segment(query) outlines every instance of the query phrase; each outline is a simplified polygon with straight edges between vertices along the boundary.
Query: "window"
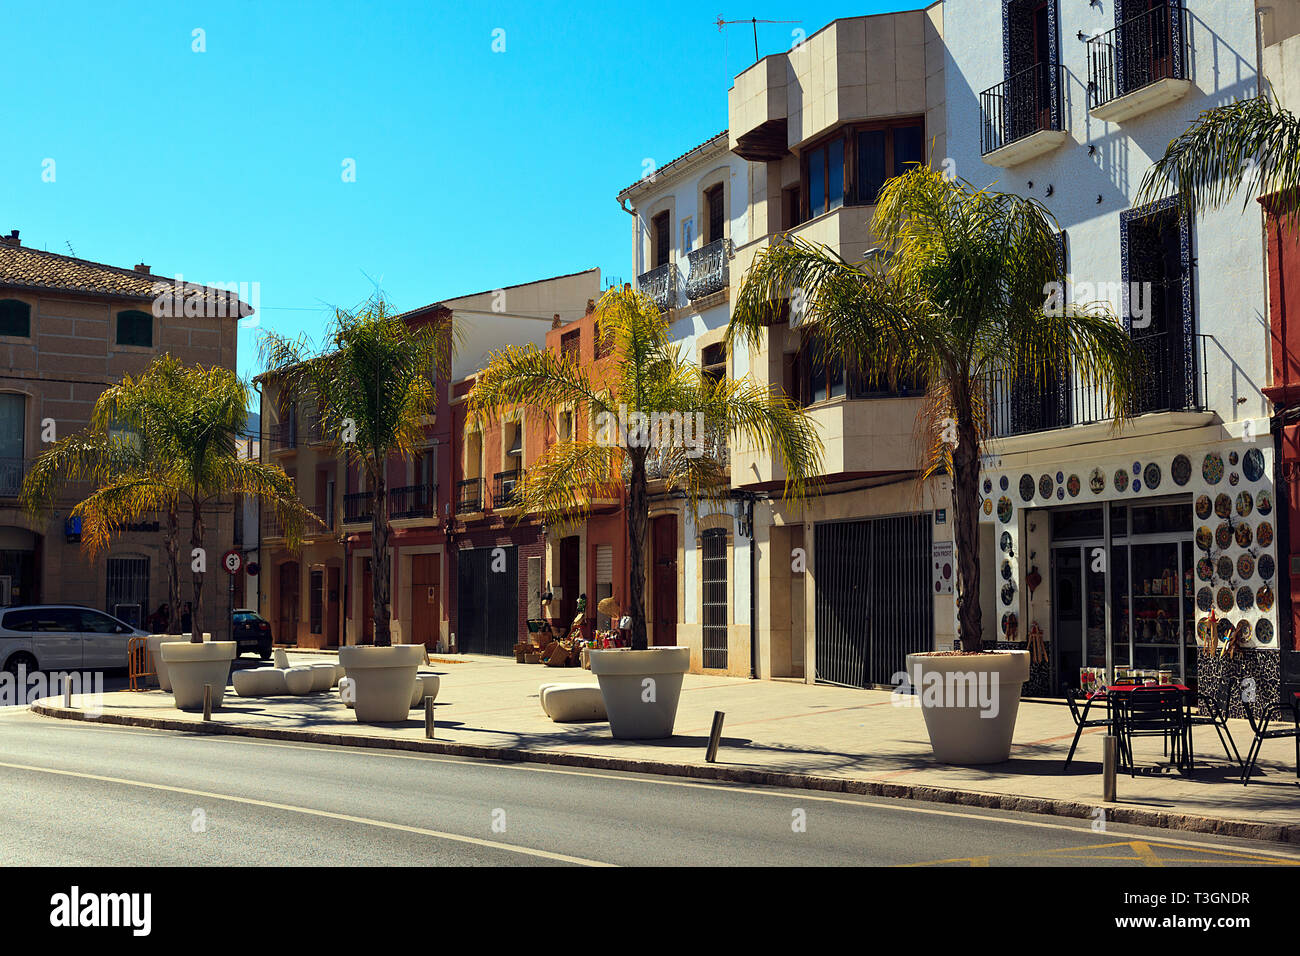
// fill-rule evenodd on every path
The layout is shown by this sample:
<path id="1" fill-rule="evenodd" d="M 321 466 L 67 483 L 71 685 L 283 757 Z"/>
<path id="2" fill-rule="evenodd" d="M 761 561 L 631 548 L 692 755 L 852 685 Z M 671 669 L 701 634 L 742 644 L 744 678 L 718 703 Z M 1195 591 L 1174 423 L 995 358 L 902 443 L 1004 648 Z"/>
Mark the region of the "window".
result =
<path id="1" fill-rule="evenodd" d="M 0 496 L 15 496 L 21 486 L 24 468 L 25 437 L 25 396 L 14 393 L 0 393 Z"/>
<path id="2" fill-rule="evenodd" d="M 149 558 L 145 556 L 110 557 L 107 562 L 107 585 L 106 606 L 117 617 L 135 627 L 139 627 L 149 607 Z"/>
<path id="3" fill-rule="evenodd" d="M 812 218 L 842 206 L 844 201 L 844 162 L 845 140 L 840 136 L 810 151 L 807 161 L 807 181 L 809 185 L 809 213 Z"/>
<path id="4" fill-rule="evenodd" d="M 574 436 L 574 416 L 572 411 L 561 411 L 558 416 L 557 431 L 559 441 L 564 442 L 573 440 Z"/>
<path id="5" fill-rule="evenodd" d="M 787 231 L 796 227 L 804 220 L 801 213 L 800 186 L 796 185 L 784 188 L 782 194 L 783 229 Z"/>
<path id="6" fill-rule="evenodd" d="M 597 608 L 596 615 L 596 629 L 601 630 L 608 630 L 611 623 L 610 618 L 599 611 L 598 607 L 601 601 L 613 596 L 613 549 L 611 545 L 596 545 L 596 587 L 594 604 Z"/>
<path id="7" fill-rule="evenodd" d="M 705 237 L 706 243 L 711 243 L 724 238 L 725 215 L 724 208 L 724 185 L 720 183 L 705 191 L 705 200 L 708 213 L 708 231 Z"/>
<path id="8" fill-rule="evenodd" d="M 115 634 L 124 632 L 124 626 L 116 620 L 100 612 L 91 610 L 82 610 L 81 615 L 81 631 L 88 633 Z"/>
<path id="9" fill-rule="evenodd" d="M 575 365 L 580 363 L 581 330 L 580 329 L 561 335 L 561 352 L 563 359 L 567 362 Z"/>
<path id="10" fill-rule="evenodd" d="M 0 299 L 0 335 L 30 338 L 30 305 L 14 299 Z"/>
<path id="11" fill-rule="evenodd" d="M 701 538 L 703 555 L 702 566 L 702 633 L 703 639 L 702 666 L 707 669 L 725 669 L 727 665 L 727 569 L 726 532 L 720 528 L 703 531 Z"/>
<path id="12" fill-rule="evenodd" d="M 880 189 L 886 179 L 906 172 L 909 167 L 925 162 L 923 119 L 916 118 L 852 126 L 837 132 L 833 137 L 812 148 L 805 154 L 804 181 L 807 186 L 806 205 L 797 211 L 786 209 L 787 229 L 806 218 L 814 217 L 845 204 L 869 205 L 875 203 Z"/>
<path id="13" fill-rule="evenodd" d="M 858 131 L 857 141 L 857 179 L 856 203 L 870 205 L 876 202 L 881 187 L 886 179 L 905 173 L 910 166 L 919 165 L 924 162 L 923 132 L 920 121 L 906 124 Z"/>
<path id="14" fill-rule="evenodd" d="M 901 375 L 896 388 L 892 388 L 887 380 L 874 379 L 861 373 L 847 372 L 842 358 L 826 359 L 822 357 L 820 346 L 810 342 L 795 357 L 795 374 L 800 404 L 804 406 L 842 396 L 852 399 L 906 397 L 923 393 L 925 386 L 920 375 Z"/>
<path id="15" fill-rule="evenodd" d="M 705 347 L 702 352 L 701 361 L 704 376 L 715 384 L 723 379 L 726 375 L 726 358 L 725 343 L 718 343 Z"/>
<path id="16" fill-rule="evenodd" d="M 323 634 L 323 597 L 324 577 L 323 570 L 313 569 L 310 573 L 309 607 L 310 627 L 310 634 Z"/>
<path id="17" fill-rule="evenodd" d="M 657 268 L 668 264 L 670 256 L 671 238 L 669 222 L 669 213 L 665 211 L 653 217 L 651 234 L 652 246 L 652 268 Z"/>
<path id="18" fill-rule="evenodd" d="M 149 313 L 137 310 L 129 310 L 117 313 L 116 343 L 121 346 L 152 347 L 153 343 L 153 316 Z"/>

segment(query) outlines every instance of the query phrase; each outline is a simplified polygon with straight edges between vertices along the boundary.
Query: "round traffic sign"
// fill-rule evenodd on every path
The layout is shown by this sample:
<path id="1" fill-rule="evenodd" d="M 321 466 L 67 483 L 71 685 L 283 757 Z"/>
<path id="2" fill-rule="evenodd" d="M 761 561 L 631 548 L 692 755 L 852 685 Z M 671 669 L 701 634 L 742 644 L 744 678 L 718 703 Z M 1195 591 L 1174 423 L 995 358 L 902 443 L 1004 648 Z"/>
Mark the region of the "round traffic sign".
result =
<path id="1" fill-rule="evenodd" d="M 222 558 L 222 564 L 226 571 L 232 576 L 238 573 L 241 569 L 243 565 L 243 558 L 240 552 L 235 549 L 231 549 L 224 554 Z"/>

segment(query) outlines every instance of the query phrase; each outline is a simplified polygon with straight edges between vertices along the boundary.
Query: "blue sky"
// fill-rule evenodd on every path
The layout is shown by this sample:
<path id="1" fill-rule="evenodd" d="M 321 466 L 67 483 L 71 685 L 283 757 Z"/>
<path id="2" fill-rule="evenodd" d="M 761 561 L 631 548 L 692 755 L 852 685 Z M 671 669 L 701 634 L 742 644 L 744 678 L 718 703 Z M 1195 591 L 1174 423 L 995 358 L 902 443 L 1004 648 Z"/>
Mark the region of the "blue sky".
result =
<path id="1" fill-rule="evenodd" d="M 754 61 L 753 36 L 749 22 L 718 32 L 716 18 L 793 20 L 799 23 L 758 26 L 761 54 L 788 48 L 796 27 L 812 33 L 834 18 L 918 7 L 892 0 L 708 7 L 672 0 L 647 6 L 603 3 L 90 3 L 10 4 L 4 12 L 5 94 L 0 105 L 6 148 L 0 152 L 0 230 L 20 229 L 25 244 L 127 267 L 143 260 L 166 277 L 181 271 L 188 280 L 259 283 L 262 327 L 318 336 L 334 305 L 352 306 L 373 292 L 370 275 L 399 308 L 599 265 L 605 278 L 631 279 L 631 223 L 614 201 L 618 191 L 639 177 L 646 157 L 664 163 L 724 128 L 730 78 Z M 256 371 L 256 331 L 240 330 L 239 371 Z M 344 160 L 355 160 L 356 182 L 343 182 Z M 504 30 L 504 52 L 493 52 L 494 30 Z M 195 29 L 202 29 L 206 52 L 193 52 Z"/>

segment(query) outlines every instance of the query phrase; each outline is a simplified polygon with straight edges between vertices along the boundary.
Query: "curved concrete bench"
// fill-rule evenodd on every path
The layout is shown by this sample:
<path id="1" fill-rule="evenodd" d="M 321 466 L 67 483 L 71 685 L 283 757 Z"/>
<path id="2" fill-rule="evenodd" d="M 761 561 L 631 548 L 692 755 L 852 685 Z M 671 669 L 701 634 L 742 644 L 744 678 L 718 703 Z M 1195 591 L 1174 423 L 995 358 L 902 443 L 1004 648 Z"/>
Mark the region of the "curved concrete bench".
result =
<path id="1" fill-rule="evenodd" d="M 286 669 L 291 666 L 288 660 L 286 651 L 282 648 L 274 648 L 273 653 L 274 664 L 277 668 Z"/>
<path id="2" fill-rule="evenodd" d="M 340 680 L 346 677 L 346 671 L 343 665 L 338 662 L 333 665 L 335 670 L 334 681 L 334 686 L 337 686 Z"/>
<path id="3" fill-rule="evenodd" d="M 284 695 L 288 693 L 284 670 L 277 668 L 259 668 L 255 669 L 233 671 L 232 681 L 236 695 L 243 697 L 259 697 Z"/>
<path id="4" fill-rule="evenodd" d="M 555 721 L 560 722 L 569 721 L 590 722 L 607 720 L 604 701 L 598 684 L 544 684 L 539 687 L 539 695 L 543 711 Z"/>
<path id="5" fill-rule="evenodd" d="M 296 666 L 285 669 L 285 677 L 288 694 L 303 695 L 312 692 L 316 679 L 310 666 Z"/>
<path id="6" fill-rule="evenodd" d="M 331 663 L 319 663 L 310 665 L 313 680 L 311 689 L 312 693 L 327 691 L 333 687 L 335 676 L 335 665 Z"/>
<path id="7" fill-rule="evenodd" d="M 427 674 L 419 674 L 416 680 L 411 705 L 412 709 L 421 705 L 425 697 L 432 697 L 436 699 L 440 686 L 440 679 L 437 675 Z"/>

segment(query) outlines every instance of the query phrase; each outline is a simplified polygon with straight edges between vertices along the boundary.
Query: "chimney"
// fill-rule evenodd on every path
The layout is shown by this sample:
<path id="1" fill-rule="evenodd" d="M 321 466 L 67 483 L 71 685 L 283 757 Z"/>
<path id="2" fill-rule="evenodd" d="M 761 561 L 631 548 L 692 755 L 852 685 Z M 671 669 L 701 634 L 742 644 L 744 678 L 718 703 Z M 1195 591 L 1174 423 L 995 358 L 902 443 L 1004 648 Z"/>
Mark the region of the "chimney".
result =
<path id="1" fill-rule="evenodd" d="M 557 313 L 553 315 L 552 329 L 557 329 L 561 326 L 561 322 L 560 315 Z"/>
<path id="2" fill-rule="evenodd" d="M 151 266 L 143 263 L 139 263 L 134 266 L 134 271 L 146 275 L 151 275 Z"/>
<path id="3" fill-rule="evenodd" d="M 19 238 L 19 230 L 12 230 L 8 236 L 0 236 L 0 241 L 12 246 L 21 246 L 21 242 Z"/>
<path id="4" fill-rule="evenodd" d="M 590 315 L 595 309 L 595 304 L 594 300 L 589 298 L 586 305 L 586 314 Z"/>

